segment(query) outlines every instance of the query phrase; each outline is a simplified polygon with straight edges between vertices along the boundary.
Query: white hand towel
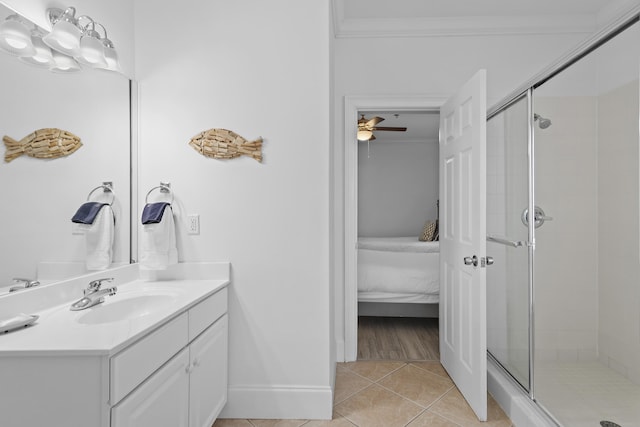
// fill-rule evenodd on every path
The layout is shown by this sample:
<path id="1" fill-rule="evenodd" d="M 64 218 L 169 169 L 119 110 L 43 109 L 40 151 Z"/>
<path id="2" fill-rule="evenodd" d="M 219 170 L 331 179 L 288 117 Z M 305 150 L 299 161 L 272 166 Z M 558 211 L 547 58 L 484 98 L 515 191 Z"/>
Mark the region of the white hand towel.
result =
<path id="1" fill-rule="evenodd" d="M 159 223 L 143 224 L 142 228 L 141 245 L 141 253 L 140 264 L 141 268 L 151 270 L 161 270 L 166 269 L 169 265 L 176 264 L 178 261 L 175 224 L 171 207 L 167 206 L 162 214 L 162 218 Z"/>
<path id="2" fill-rule="evenodd" d="M 89 270 L 103 270 L 109 268 L 111 264 L 112 258 L 115 225 L 114 224 L 114 215 L 111 206 L 105 205 L 100 210 L 92 224 L 82 224 L 82 229 L 84 230 L 86 246 L 86 268 Z"/>

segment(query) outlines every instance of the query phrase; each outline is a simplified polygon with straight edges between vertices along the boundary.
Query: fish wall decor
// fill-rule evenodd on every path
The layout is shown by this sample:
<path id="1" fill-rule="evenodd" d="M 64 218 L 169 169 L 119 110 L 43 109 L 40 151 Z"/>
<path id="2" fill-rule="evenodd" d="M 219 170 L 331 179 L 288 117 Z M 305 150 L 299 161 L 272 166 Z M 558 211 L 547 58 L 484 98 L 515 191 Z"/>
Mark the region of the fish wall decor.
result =
<path id="1" fill-rule="evenodd" d="M 9 162 L 24 154 L 31 157 L 43 159 L 51 159 L 69 155 L 79 149 L 82 145 L 80 138 L 70 132 L 55 128 L 45 128 L 37 130 L 18 141 L 8 136 L 3 136 L 3 141 L 6 147 L 5 158 L 5 162 Z"/>
<path id="2" fill-rule="evenodd" d="M 262 137 L 250 142 L 234 132 L 226 129 L 209 129 L 198 134 L 192 138 L 189 143 L 195 150 L 204 156 L 219 159 L 230 159 L 245 155 L 253 158 L 259 162 L 262 162 L 262 144 L 263 142 Z"/>

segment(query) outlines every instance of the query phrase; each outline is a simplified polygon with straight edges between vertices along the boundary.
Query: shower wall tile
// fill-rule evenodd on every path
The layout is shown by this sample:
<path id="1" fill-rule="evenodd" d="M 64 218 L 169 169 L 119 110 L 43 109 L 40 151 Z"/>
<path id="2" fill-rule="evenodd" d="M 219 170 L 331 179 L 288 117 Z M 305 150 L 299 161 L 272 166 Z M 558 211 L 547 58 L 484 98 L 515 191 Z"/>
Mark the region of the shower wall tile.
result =
<path id="1" fill-rule="evenodd" d="M 563 362 L 577 362 L 578 360 L 578 353 L 577 349 L 558 349 L 557 352 L 557 360 Z"/>
<path id="2" fill-rule="evenodd" d="M 581 362 L 592 362 L 598 360 L 598 353 L 597 349 L 582 349 L 578 351 L 578 361 Z"/>
<path id="3" fill-rule="evenodd" d="M 599 207 L 599 268 L 598 272 L 599 286 L 599 358 L 603 363 L 640 385 L 640 280 L 640 244 L 638 164 L 639 160 L 637 119 L 639 111 L 638 104 L 638 80 L 617 87 L 599 97 L 598 137 L 601 142 L 599 146 Z"/>

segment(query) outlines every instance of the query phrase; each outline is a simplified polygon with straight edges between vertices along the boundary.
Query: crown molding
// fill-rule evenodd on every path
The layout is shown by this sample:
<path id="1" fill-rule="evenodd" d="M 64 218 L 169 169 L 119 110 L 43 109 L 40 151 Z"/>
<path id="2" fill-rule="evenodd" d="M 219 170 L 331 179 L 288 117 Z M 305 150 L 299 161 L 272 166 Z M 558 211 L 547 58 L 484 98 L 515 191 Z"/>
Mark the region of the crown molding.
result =
<path id="1" fill-rule="evenodd" d="M 400 19 L 396 18 L 373 18 L 363 19 L 345 18 L 343 0 L 332 0 L 332 9 L 334 36 L 338 38 L 397 37 L 421 37 L 499 35 L 544 34 L 591 33 L 598 29 L 598 16 L 587 14 L 561 15 L 503 16 L 471 16 L 449 17 L 420 17 Z"/>

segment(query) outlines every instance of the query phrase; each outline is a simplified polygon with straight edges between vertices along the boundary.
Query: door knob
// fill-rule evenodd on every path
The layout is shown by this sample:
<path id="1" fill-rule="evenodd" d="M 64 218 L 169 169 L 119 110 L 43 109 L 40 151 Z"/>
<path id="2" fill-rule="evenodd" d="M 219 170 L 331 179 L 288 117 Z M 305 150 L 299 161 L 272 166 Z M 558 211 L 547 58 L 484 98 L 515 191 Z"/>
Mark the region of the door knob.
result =
<path id="1" fill-rule="evenodd" d="M 494 264 L 494 260 L 493 257 L 489 256 L 487 256 L 486 259 L 486 265 L 489 266 Z"/>
<path id="2" fill-rule="evenodd" d="M 471 256 L 473 257 L 464 257 L 464 259 L 463 260 L 465 265 L 470 265 L 477 266 L 478 264 L 478 257 L 475 255 Z"/>

